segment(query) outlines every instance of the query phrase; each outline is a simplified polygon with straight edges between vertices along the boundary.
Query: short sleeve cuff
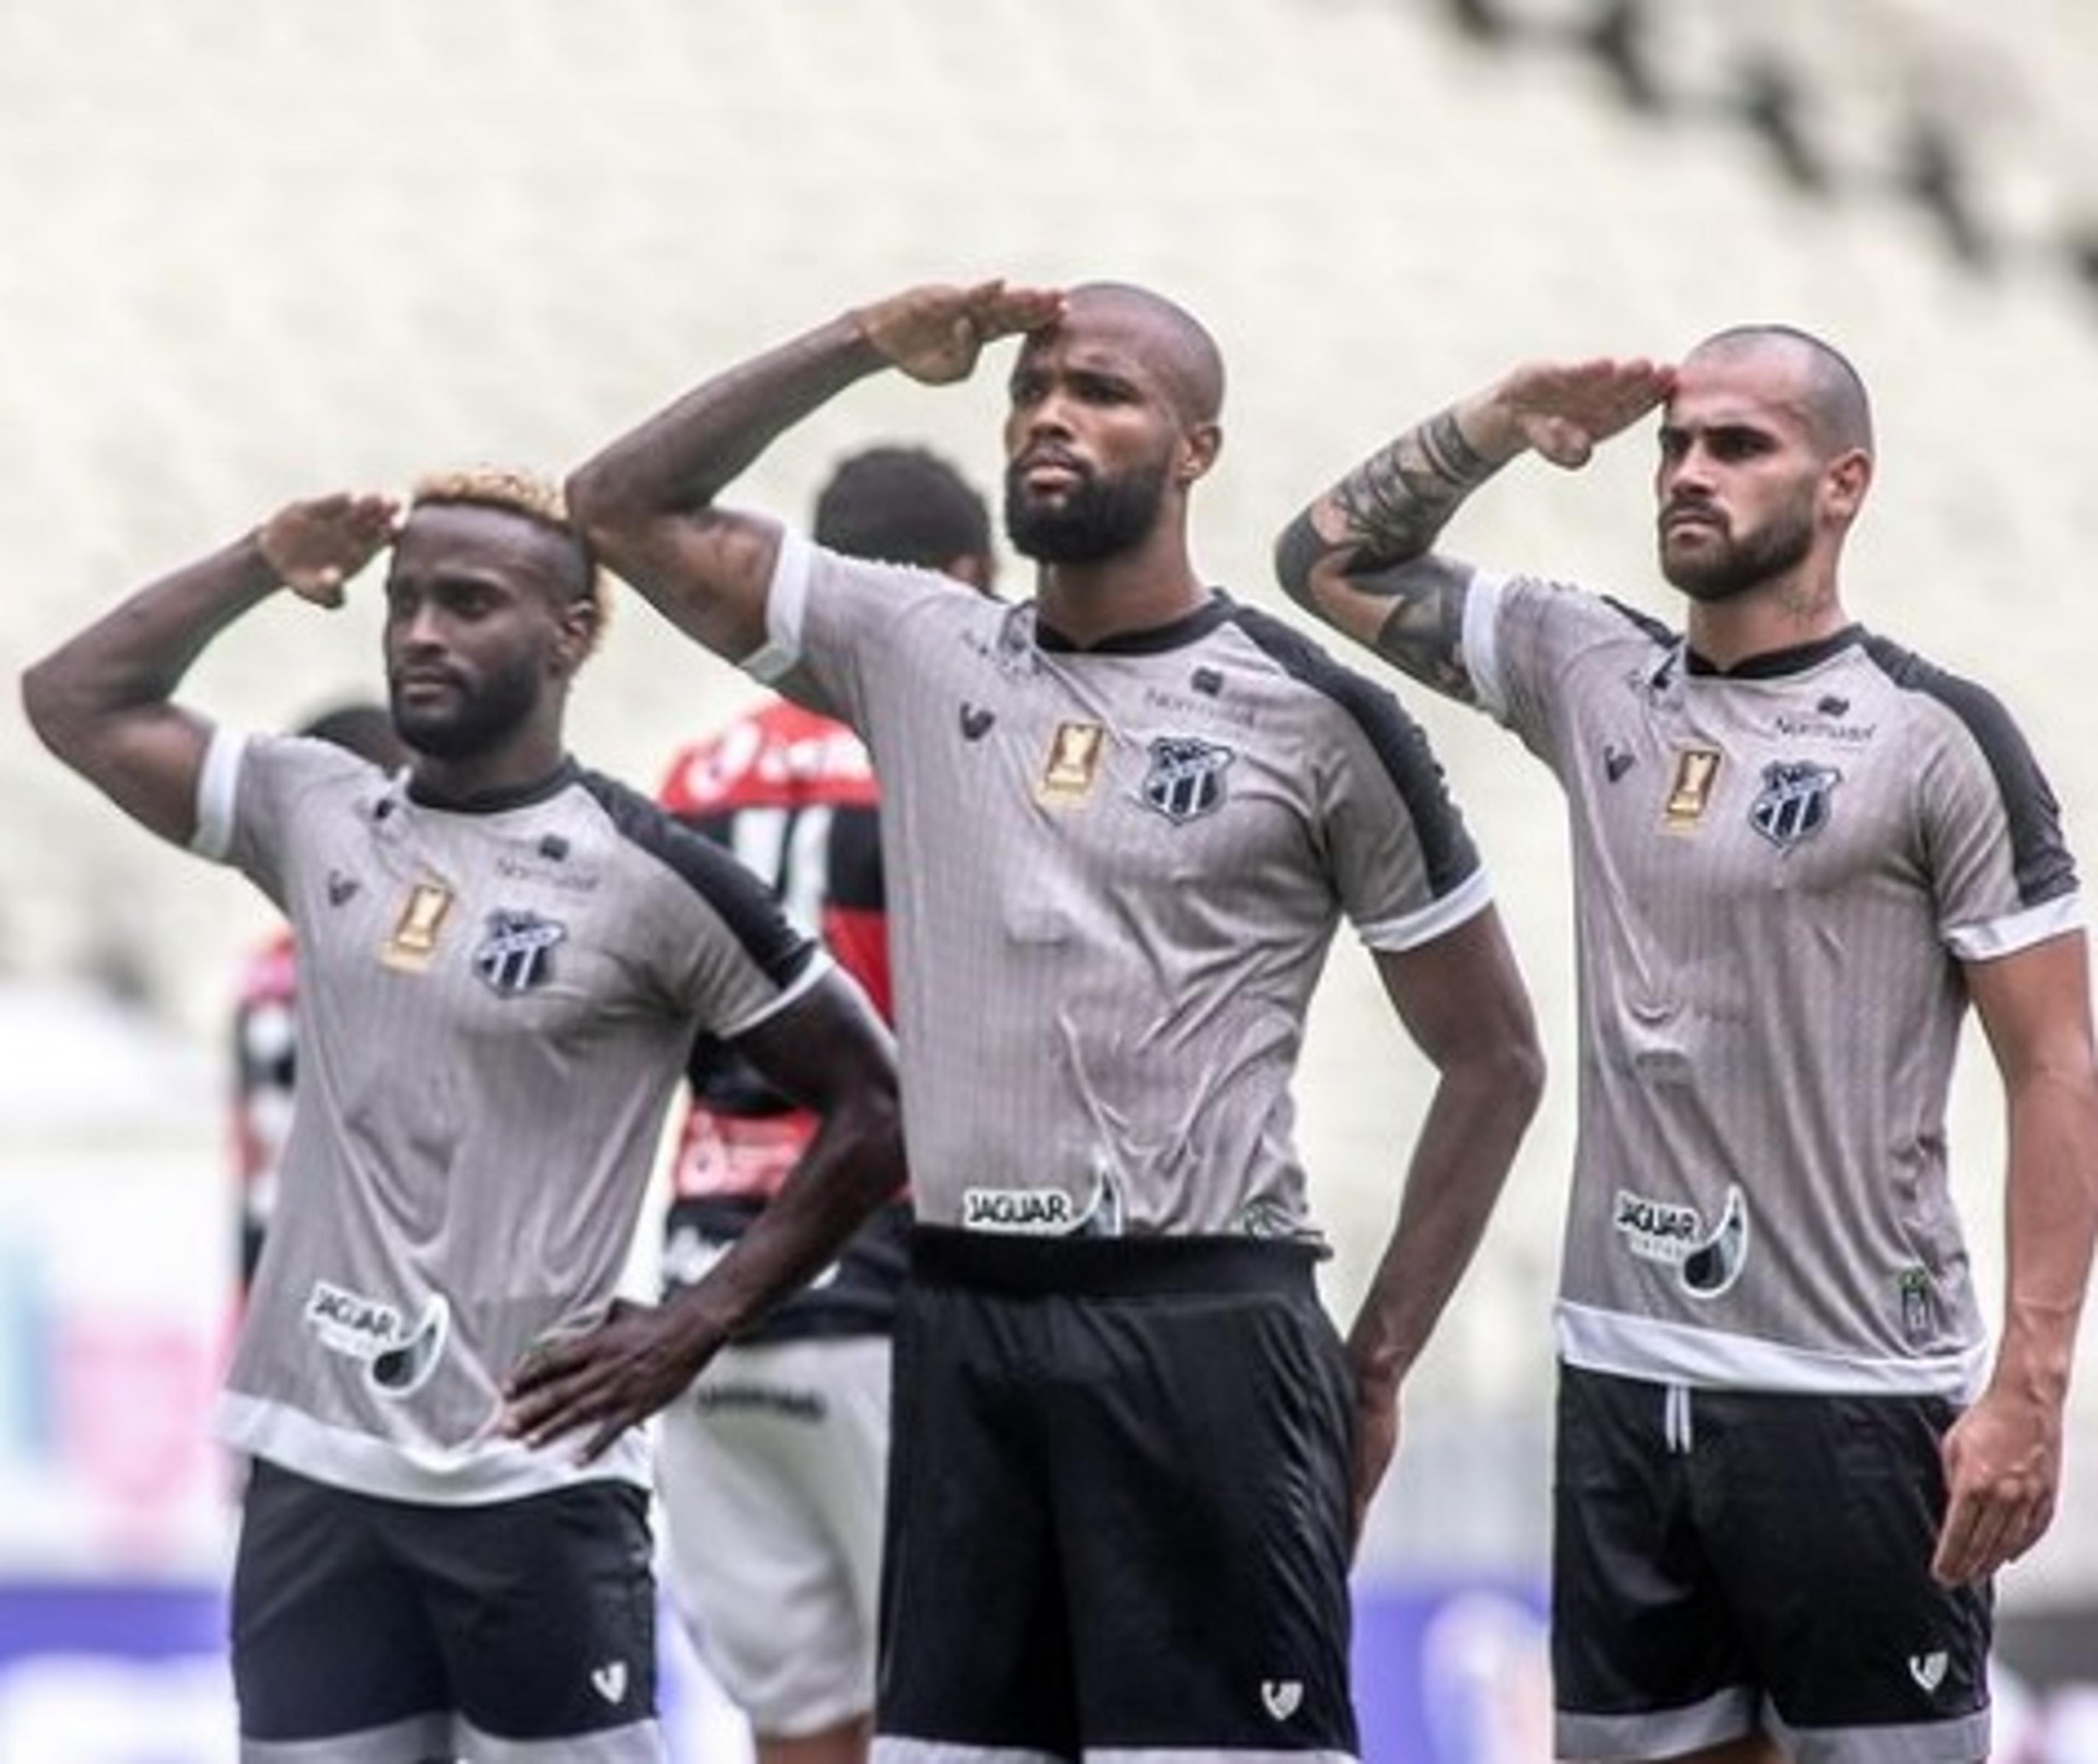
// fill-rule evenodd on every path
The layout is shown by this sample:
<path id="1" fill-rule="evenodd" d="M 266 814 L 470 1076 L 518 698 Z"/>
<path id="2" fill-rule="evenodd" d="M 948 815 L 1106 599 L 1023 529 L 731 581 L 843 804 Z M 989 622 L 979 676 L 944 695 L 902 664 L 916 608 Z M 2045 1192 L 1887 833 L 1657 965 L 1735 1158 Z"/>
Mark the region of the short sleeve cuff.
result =
<path id="1" fill-rule="evenodd" d="M 766 600 L 767 643 L 738 665 L 742 670 L 762 683 L 773 686 L 794 669 L 801 658 L 814 546 L 809 538 L 790 529 L 783 529 Z"/>
<path id="2" fill-rule="evenodd" d="M 196 824 L 188 848 L 197 855 L 214 862 L 226 862 L 231 848 L 239 770 L 247 741 L 246 735 L 220 728 L 213 730 L 199 774 L 195 808 Z"/>

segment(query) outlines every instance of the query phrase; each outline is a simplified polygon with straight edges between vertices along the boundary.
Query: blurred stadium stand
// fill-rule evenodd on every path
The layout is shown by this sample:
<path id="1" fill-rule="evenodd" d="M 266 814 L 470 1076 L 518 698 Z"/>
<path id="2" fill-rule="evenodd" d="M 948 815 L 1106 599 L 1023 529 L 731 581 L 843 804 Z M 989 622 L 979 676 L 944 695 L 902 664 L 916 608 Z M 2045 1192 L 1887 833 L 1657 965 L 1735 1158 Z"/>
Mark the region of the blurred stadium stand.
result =
<path id="1" fill-rule="evenodd" d="M 1854 353 L 1879 401 L 1883 473 L 1852 551 L 1848 597 L 1860 616 L 2004 692 L 2051 766 L 2086 862 L 2098 865 L 2098 788 L 2084 670 L 2098 666 L 2083 519 L 2098 489 L 2088 441 L 2098 353 L 2098 14 L 2087 0 L 451 0 L 256 6 L 249 0 L 8 0 L 0 6 L 0 517 L 12 580 L 0 607 L 0 656 L 9 674 L 132 583 L 234 535 L 284 498 L 338 485 L 400 486 L 428 466 L 498 458 L 556 470 L 702 374 L 854 301 L 922 278 L 1136 279 L 1179 296 L 1213 324 L 1233 370 L 1224 463 L 1197 505 L 1198 550 L 1214 577 L 1270 606 L 1269 537 L 1307 495 L 1404 421 L 1529 354 L 1676 352 L 1726 323 L 1779 317 L 1825 333 Z M 1542 1573 L 1550 1294 L 1574 1083 L 1560 810 L 1548 779 L 1498 732 L 1437 703 L 1420 707 L 1494 869 L 1556 1053 L 1553 1092 L 1490 1241 L 1408 1398 L 1407 1452 L 1376 1515 L 1366 1571 L 1389 1578 Z M 213 1057 L 235 959 L 269 918 L 239 883 L 156 849 L 37 750 L 10 692 L 0 710 L 0 986 L 86 985 Z M 1329 1289 L 1346 1306 L 1386 1228 L 1420 1086 L 1358 953 L 1341 949 L 1312 1029 L 1302 1136 L 1339 1252 Z M 1625 441 L 1575 477 L 1525 463 L 1466 512 L 1460 550 L 1599 582 L 1668 613 L 1650 564 L 1644 443 Z M 590 761 L 647 783 L 673 745 L 745 699 L 749 688 L 627 601 L 577 703 L 575 739 Z M 332 618 L 287 603 L 248 620 L 196 671 L 195 699 L 230 719 L 277 726 L 375 678 L 378 627 L 369 591 Z M 995 482 L 999 367 L 946 393 L 873 382 L 824 411 L 748 475 L 740 499 L 797 516 L 834 455 L 876 432 L 924 436 Z M 1985 1051 L 1973 1047 L 1955 1109 L 1955 1144 L 1985 1289 L 1996 1289 L 1999 1141 Z M 2098 1608 L 2098 1503 L 2071 1498 L 2043 1551 L 2003 1585 L 2012 1613 Z M 2098 1334 L 2087 1329 L 2070 1486 L 2098 1480 Z M 225 1199 L 198 1171 L 204 1121 L 179 1161 L 199 1209 Z M 20 1134 L 0 1125 L 0 1159 L 22 1164 Z"/>

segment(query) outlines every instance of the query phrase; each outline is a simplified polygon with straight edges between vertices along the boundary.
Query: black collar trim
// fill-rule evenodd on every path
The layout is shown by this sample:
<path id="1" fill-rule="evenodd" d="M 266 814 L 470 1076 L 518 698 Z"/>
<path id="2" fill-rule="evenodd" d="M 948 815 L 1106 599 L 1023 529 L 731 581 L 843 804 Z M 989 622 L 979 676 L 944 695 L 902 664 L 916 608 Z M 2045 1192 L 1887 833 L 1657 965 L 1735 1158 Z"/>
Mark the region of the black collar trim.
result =
<path id="1" fill-rule="evenodd" d="M 573 757 L 565 755 L 554 770 L 541 779 L 524 784 L 503 787 L 459 797 L 450 797 L 430 791 L 411 774 L 407 782 L 407 796 L 418 805 L 453 813 L 476 814 L 501 813 L 550 800 L 577 781 L 582 769 Z"/>
<path id="2" fill-rule="evenodd" d="M 1162 653 L 1196 643 L 1231 619 L 1236 609 L 1233 602 L 1222 590 L 1213 588 L 1206 603 L 1165 624 L 1149 628 L 1116 633 L 1091 645 L 1081 645 L 1045 622 L 1037 605 L 1035 642 L 1042 651 L 1068 653 L 1138 655 Z"/>
<path id="3" fill-rule="evenodd" d="M 1731 669 L 1721 668 L 1686 646 L 1686 666 L 1689 675 L 1739 679 L 1775 678 L 1809 671 L 1841 652 L 1863 642 L 1865 634 L 1863 625 L 1853 623 L 1822 639 L 1748 656 Z"/>

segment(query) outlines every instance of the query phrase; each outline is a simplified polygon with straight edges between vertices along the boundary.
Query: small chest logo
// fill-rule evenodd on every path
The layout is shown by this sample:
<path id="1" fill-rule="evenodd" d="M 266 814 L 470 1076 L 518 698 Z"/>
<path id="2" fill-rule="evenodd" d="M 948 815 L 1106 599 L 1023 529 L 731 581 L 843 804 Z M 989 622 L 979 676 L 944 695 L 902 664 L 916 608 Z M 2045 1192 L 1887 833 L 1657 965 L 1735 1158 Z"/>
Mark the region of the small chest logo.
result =
<path id="1" fill-rule="evenodd" d="M 520 994 L 542 985 L 552 976 L 552 950 L 567 937 L 565 927 L 530 913 L 498 910 L 487 916 L 485 936 L 472 955 L 475 972 L 497 994 L 508 995 Z"/>
<path id="2" fill-rule="evenodd" d="M 1821 830 L 1829 819 L 1831 796 L 1842 774 L 1836 770 L 1807 761 L 1780 761 L 1763 767 L 1762 788 L 1750 805 L 1749 818 L 1757 832 L 1781 849 L 1789 849 Z"/>
<path id="3" fill-rule="evenodd" d="M 1224 774 L 1234 758 L 1233 750 L 1194 738 L 1168 737 L 1154 739 L 1150 744 L 1151 765 L 1140 788 L 1145 803 L 1174 824 L 1183 824 L 1214 811 L 1225 799 Z"/>

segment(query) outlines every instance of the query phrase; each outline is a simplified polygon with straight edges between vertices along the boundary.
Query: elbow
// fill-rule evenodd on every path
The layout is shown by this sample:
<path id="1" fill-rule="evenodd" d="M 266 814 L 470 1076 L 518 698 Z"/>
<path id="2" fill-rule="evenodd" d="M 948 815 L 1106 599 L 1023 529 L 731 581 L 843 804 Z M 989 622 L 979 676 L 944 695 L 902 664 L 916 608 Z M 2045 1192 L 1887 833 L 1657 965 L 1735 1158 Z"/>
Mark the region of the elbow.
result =
<path id="1" fill-rule="evenodd" d="M 1547 1064 L 1544 1051 L 1533 1029 L 1509 1053 L 1506 1063 L 1508 1068 L 1503 1081 L 1509 1108 L 1516 1113 L 1526 1128 L 1541 1105 L 1547 1082 Z"/>
<path id="2" fill-rule="evenodd" d="M 1294 603 L 1315 615 L 1320 611 L 1314 587 L 1315 570 L 1325 550 L 1306 512 L 1299 515 L 1276 538 L 1273 552 L 1273 568 L 1278 585 Z"/>
<path id="3" fill-rule="evenodd" d="M 619 507 L 619 495 L 608 472 L 596 461 L 576 467 L 560 490 L 568 506 L 568 523 L 595 556 L 610 563 L 619 547 L 619 538 L 630 524 Z"/>
<path id="4" fill-rule="evenodd" d="M 47 748 L 64 759 L 73 746 L 68 731 L 73 720 L 68 712 L 77 702 L 78 695 L 68 682 L 62 654 L 46 657 L 23 671 L 20 682 L 20 700 L 26 720 Z"/>

